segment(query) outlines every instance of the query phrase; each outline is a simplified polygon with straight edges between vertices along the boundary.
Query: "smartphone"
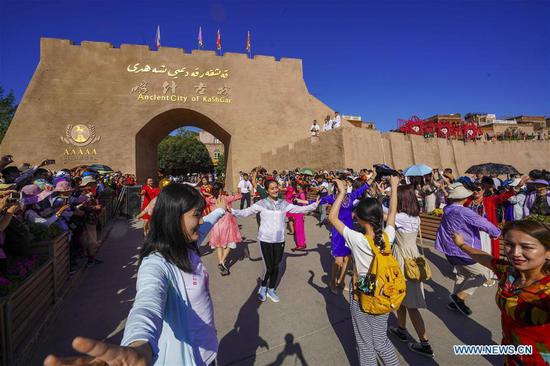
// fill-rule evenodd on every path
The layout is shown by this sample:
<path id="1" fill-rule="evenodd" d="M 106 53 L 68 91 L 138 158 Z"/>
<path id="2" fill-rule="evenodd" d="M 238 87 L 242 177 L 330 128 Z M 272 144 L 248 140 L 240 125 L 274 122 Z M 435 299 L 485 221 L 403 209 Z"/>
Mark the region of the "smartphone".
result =
<path id="1" fill-rule="evenodd" d="M 56 163 L 55 159 L 49 159 L 45 161 L 45 165 L 54 165 Z"/>

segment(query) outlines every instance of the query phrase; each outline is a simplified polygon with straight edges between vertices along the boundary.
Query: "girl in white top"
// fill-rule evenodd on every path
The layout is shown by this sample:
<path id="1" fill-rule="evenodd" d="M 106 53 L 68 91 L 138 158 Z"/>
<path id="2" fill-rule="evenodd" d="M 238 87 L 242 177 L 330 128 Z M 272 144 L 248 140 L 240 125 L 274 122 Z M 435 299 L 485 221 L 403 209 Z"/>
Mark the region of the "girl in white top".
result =
<path id="1" fill-rule="evenodd" d="M 285 218 L 287 213 L 307 213 L 316 209 L 318 205 L 319 197 L 316 202 L 306 206 L 299 206 L 289 203 L 285 200 L 278 198 L 279 192 L 279 183 L 271 179 L 267 179 L 264 185 L 267 191 L 268 197 L 259 201 L 248 208 L 241 210 L 232 209 L 231 213 L 237 217 L 244 217 L 259 213 L 261 218 L 258 234 L 258 239 L 265 266 L 265 273 L 260 287 L 258 293 L 259 300 L 263 302 L 268 297 L 274 302 L 279 302 L 280 299 L 275 289 L 278 278 L 279 265 L 281 261 L 284 250 L 285 232 Z"/>
<path id="2" fill-rule="evenodd" d="M 377 354 L 386 366 L 400 365 L 395 350 L 387 335 L 387 325 L 389 314 L 376 315 L 362 312 L 358 303 L 353 297 L 353 283 L 350 287 L 350 308 L 359 357 L 360 365 L 377 365 Z M 387 217 L 386 226 L 383 230 L 384 215 L 382 206 L 378 200 L 371 198 L 362 199 L 354 210 L 354 215 L 358 222 L 365 231 L 366 235 L 370 236 L 376 245 L 383 248 L 386 244 L 382 237 L 385 232 L 389 243 L 393 242 L 395 238 L 395 221 L 397 209 L 397 197 L 396 193 L 399 178 L 392 176 L 390 180 L 391 184 L 391 193 L 390 206 Z M 358 276 L 364 276 L 368 274 L 374 255 L 364 234 L 348 228 L 338 217 L 341 205 L 346 194 L 345 183 L 340 180 L 335 180 L 339 192 L 330 212 L 329 221 L 342 235 L 345 239 L 346 244 L 352 251 Z"/>
<path id="3" fill-rule="evenodd" d="M 420 256 L 417 244 L 417 238 L 420 225 L 420 220 L 419 216 L 420 210 L 413 185 L 409 184 L 399 186 L 397 190 L 398 202 L 398 206 L 396 218 L 397 239 L 393 247 L 393 254 L 404 272 L 404 263 L 407 258 L 416 258 Z M 434 353 L 428 340 L 425 324 L 419 309 L 427 307 L 424 294 L 423 282 L 419 281 L 406 280 L 406 296 L 396 313 L 398 320 L 398 327 L 390 327 L 390 332 L 403 342 L 408 342 L 408 337 L 406 328 L 407 314 L 408 314 L 419 338 L 420 342 L 409 342 L 408 346 L 411 351 L 429 357 L 433 357 Z"/>

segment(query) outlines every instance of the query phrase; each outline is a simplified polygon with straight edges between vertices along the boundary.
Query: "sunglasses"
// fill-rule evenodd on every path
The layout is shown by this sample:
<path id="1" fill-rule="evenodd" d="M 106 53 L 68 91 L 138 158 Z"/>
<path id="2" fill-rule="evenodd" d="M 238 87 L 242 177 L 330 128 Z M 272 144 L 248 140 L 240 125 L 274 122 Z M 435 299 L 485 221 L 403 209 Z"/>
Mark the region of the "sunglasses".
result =
<path id="1" fill-rule="evenodd" d="M 477 187 L 473 189 L 475 190 L 474 191 L 478 192 L 482 191 L 482 188 L 481 187 Z"/>

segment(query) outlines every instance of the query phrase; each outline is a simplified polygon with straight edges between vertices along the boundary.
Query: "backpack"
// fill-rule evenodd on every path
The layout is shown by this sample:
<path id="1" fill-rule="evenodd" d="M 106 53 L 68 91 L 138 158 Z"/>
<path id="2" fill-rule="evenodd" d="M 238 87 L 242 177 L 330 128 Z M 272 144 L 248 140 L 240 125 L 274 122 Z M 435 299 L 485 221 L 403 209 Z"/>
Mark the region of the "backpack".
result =
<path id="1" fill-rule="evenodd" d="M 370 267 L 369 272 L 365 277 L 357 277 L 357 272 L 354 273 L 354 299 L 359 301 L 360 307 L 363 312 L 371 314 L 385 314 L 397 310 L 400 306 L 406 294 L 406 285 L 405 278 L 397 261 L 393 255 L 385 232 L 382 237 L 386 245 L 382 253 L 369 235 L 365 236 L 374 254 L 373 260 Z"/>

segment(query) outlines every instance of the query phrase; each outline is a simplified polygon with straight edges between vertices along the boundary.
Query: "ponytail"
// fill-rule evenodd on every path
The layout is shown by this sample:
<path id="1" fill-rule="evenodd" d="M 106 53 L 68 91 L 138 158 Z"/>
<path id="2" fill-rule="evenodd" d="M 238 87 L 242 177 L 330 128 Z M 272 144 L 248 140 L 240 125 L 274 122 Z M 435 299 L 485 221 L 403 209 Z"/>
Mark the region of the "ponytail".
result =
<path id="1" fill-rule="evenodd" d="M 383 238 L 383 211 L 381 203 L 377 200 L 373 198 L 368 197 L 361 200 L 354 210 L 357 217 L 371 225 L 375 233 L 374 242 L 381 251 L 385 250 L 385 242 Z"/>

